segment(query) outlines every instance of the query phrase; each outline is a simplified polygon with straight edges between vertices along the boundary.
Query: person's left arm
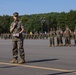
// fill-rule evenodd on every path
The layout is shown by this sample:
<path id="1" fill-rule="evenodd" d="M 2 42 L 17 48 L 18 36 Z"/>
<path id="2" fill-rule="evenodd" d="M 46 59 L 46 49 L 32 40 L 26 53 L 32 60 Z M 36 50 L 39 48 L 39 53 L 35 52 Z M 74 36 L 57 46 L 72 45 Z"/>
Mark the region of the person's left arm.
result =
<path id="1" fill-rule="evenodd" d="M 18 33 L 20 34 L 24 32 L 24 27 L 22 23 L 21 24 L 21 31 Z"/>

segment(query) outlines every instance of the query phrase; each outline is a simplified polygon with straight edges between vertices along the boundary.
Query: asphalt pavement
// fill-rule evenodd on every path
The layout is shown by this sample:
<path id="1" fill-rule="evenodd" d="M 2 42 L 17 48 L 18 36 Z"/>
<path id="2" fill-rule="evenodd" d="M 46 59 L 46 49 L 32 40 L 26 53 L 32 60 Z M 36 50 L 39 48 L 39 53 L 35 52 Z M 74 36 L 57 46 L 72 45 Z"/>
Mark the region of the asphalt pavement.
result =
<path id="1" fill-rule="evenodd" d="M 0 75 L 76 75 L 76 47 L 73 46 L 69 47 L 61 46 L 63 47 L 49 47 L 49 39 L 34 39 L 36 40 L 30 39 L 26 40 L 25 38 L 24 42 L 25 56 L 26 63 L 24 64 L 16 64 L 10 63 L 10 59 L 11 61 L 13 57 L 12 56 L 12 42 L 11 38 L 9 41 L 9 39 L 5 40 L 6 39 L 0 39 Z M 18 59 L 19 61 L 20 59 L 20 55 Z"/>

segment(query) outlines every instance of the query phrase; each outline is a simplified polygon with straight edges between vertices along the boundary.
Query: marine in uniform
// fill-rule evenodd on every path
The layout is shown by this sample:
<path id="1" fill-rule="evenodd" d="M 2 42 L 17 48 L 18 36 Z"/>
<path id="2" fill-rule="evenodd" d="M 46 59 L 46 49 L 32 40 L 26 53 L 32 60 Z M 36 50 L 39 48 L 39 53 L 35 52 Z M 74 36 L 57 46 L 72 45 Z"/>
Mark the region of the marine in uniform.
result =
<path id="1" fill-rule="evenodd" d="M 65 46 L 71 46 L 71 31 L 69 27 L 67 26 L 66 25 L 66 30 L 64 31 L 65 41 Z"/>
<path id="2" fill-rule="evenodd" d="M 76 47 L 76 28 L 75 26 L 74 35 L 74 41 Z"/>
<path id="3" fill-rule="evenodd" d="M 51 47 L 55 46 L 54 39 L 55 34 L 52 28 L 50 30 L 50 35 L 49 33 L 50 37 L 50 47 Z"/>
<path id="4" fill-rule="evenodd" d="M 62 35 L 63 37 L 63 32 L 60 27 L 57 27 L 56 33 L 57 41 L 57 46 L 62 46 L 63 44 Z"/>
<path id="5" fill-rule="evenodd" d="M 23 46 L 23 37 L 22 33 L 24 32 L 24 27 L 21 21 L 18 20 L 18 15 L 20 15 L 16 12 L 14 13 L 13 14 L 14 21 L 11 23 L 10 30 L 11 35 L 12 33 L 12 42 L 13 46 L 12 50 L 13 56 L 13 60 L 9 62 L 13 63 L 17 63 L 21 64 L 25 63 L 25 54 Z M 19 62 L 18 59 L 18 50 L 20 55 L 21 60 Z"/>

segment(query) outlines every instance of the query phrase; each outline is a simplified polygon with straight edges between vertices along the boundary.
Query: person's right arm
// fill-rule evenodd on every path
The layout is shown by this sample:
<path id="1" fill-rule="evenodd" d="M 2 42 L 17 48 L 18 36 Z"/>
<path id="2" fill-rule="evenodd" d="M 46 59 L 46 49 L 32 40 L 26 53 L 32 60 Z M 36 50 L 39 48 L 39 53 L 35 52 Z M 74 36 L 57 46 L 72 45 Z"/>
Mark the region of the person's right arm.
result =
<path id="1" fill-rule="evenodd" d="M 12 33 L 16 26 L 16 23 L 12 23 L 10 27 L 10 33 Z"/>
<path id="2" fill-rule="evenodd" d="M 10 29 L 10 33 L 12 33 L 14 29 L 14 27 L 11 27 Z"/>

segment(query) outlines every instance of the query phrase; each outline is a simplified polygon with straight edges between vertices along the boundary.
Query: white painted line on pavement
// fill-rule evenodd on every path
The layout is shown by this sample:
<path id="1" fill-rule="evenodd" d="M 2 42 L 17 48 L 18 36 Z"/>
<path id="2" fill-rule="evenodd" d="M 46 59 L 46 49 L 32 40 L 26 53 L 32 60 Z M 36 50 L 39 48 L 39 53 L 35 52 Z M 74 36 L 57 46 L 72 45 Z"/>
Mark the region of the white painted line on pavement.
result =
<path id="1" fill-rule="evenodd" d="M 56 71 L 65 72 L 69 72 L 76 73 L 76 71 L 74 70 L 67 70 L 63 69 L 51 68 L 45 67 L 35 66 L 22 64 L 16 64 L 3 62 L 0 62 L 0 64 L 5 65 L 7 65 L 18 66 L 30 68 L 40 69 L 45 70 L 49 70 Z"/>

